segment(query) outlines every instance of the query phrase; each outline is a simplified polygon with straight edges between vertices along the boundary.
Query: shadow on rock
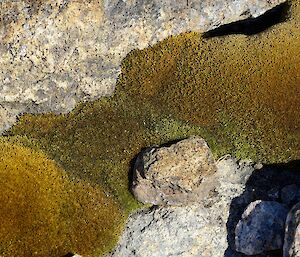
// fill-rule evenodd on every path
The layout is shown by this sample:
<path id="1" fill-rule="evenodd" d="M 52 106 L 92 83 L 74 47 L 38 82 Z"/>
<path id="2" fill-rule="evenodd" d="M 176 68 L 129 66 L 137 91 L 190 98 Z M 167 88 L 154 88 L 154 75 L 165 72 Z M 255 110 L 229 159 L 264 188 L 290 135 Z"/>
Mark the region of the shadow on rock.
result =
<path id="1" fill-rule="evenodd" d="M 248 36 L 260 33 L 268 29 L 276 24 L 281 23 L 287 21 L 288 17 L 288 13 L 290 8 L 290 3 L 286 2 L 281 4 L 274 8 L 268 11 L 264 14 L 258 17 L 254 18 L 247 18 L 247 19 L 223 25 L 213 30 L 204 33 L 204 37 L 207 38 L 216 37 L 234 34 L 243 34 Z"/>
<path id="2" fill-rule="evenodd" d="M 227 224 L 227 231 L 228 235 L 227 238 L 229 246 L 225 253 L 224 257 L 241 257 L 248 256 L 241 253 L 237 253 L 235 250 L 235 228 L 247 206 L 252 202 L 257 200 L 270 201 L 276 201 L 280 203 L 283 203 L 281 195 L 281 189 L 286 186 L 295 184 L 300 186 L 300 160 L 296 160 L 285 164 L 277 164 L 267 165 L 260 169 L 253 172 L 246 184 L 243 194 L 233 199 L 230 206 L 230 212 Z M 273 251 L 258 255 L 254 257 L 282 257 L 282 250 L 278 251 Z M 290 208 L 293 206 L 287 206 Z"/>

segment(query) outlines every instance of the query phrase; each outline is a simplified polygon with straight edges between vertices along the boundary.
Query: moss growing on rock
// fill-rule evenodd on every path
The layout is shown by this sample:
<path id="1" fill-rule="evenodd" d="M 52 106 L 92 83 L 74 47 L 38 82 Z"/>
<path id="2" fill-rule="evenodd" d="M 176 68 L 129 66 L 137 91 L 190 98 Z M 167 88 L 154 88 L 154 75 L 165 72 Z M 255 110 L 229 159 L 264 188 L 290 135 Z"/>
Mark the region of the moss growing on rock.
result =
<path id="1" fill-rule="evenodd" d="M 183 120 L 197 126 L 205 127 L 212 131 L 216 138 L 222 139 L 238 157 L 258 159 L 267 162 L 279 162 L 299 158 L 300 152 L 299 146 L 300 102 L 300 60 L 299 51 L 300 47 L 299 6 L 298 1 L 291 1 L 291 16 L 287 22 L 275 26 L 263 33 L 252 36 L 237 35 L 203 39 L 198 33 L 192 33 L 170 38 L 152 48 L 133 52 L 124 62 L 124 71 L 117 89 L 126 92 L 129 98 L 141 104 L 147 103 L 153 109 L 169 115 L 173 118 Z"/>
<path id="2" fill-rule="evenodd" d="M 88 182 L 103 190 L 103 208 L 93 216 L 90 212 L 90 208 L 76 212 L 78 222 L 84 224 L 86 219 L 110 217 L 110 202 L 119 205 L 118 211 L 125 215 L 139 206 L 128 190 L 128 174 L 131 162 L 142 148 L 152 145 L 165 143 L 195 134 L 202 136 L 207 140 L 216 158 L 226 153 L 231 153 L 239 158 L 249 158 L 266 162 L 281 162 L 299 158 L 300 154 L 300 112 L 300 73 L 300 34 L 299 23 L 300 7 L 298 1 L 291 1 L 292 17 L 285 23 L 277 25 L 265 32 L 251 37 L 241 36 L 232 36 L 204 39 L 198 33 L 190 33 L 167 39 L 151 48 L 140 51 L 133 51 L 124 61 L 122 74 L 113 97 L 79 105 L 71 113 L 63 115 L 48 114 L 42 115 L 23 115 L 20 120 L 6 135 L 18 136 L 17 141 L 30 140 L 29 146 L 41 150 L 61 165 L 71 180 Z M 91 252 L 98 248 L 100 254 L 113 245 L 114 240 L 113 233 L 118 233 L 118 227 L 112 226 L 102 235 L 96 235 L 94 228 L 86 226 L 86 237 L 94 239 L 87 249 Z M 85 244 L 86 239 L 74 239 L 77 243 L 76 249 L 86 249 Z M 117 223 L 123 223 L 123 217 L 117 213 L 112 219 Z M 74 199 L 83 194 L 85 187 L 80 186 L 80 190 L 74 195 Z M 96 196 L 86 197 L 83 201 L 94 201 Z M 73 236 L 77 238 L 75 228 Z"/>

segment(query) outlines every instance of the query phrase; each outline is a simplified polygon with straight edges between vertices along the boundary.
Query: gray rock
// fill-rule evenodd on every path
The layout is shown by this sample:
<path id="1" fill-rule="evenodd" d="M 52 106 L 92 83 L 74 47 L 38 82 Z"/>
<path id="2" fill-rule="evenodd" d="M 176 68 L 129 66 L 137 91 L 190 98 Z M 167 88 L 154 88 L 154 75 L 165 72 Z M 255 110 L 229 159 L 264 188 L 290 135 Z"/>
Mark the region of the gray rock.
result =
<path id="1" fill-rule="evenodd" d="M 229 0 L 225 1 L 215 0 L 191 0 L 187 1 L 171 0 L 129 0 L 78 1 L 74 0 L 17 1 L 0 0 L 0 103 L 6 111 L 1 113 L 0 132 L 12 123 L 14 118 L 9 117 L 22 112 L 66 112 L 71 110 L 78 101 L 92 100 L 112 93 L 121 70 L 120 65 L 123 58 L 133 49 L 141 49 L 154 44 L 169 36 L 188 31 L 208 31 L 221 25 L 250 17 L 256 17 L 286 0 Z"/>
<path id="2" fill-rule="evenodd" d="M 15 105 L 13 104 L 9 106 L 7 104 L 6 107 L 0 104 L 0 135 L 2 131 L 7 129 L 16 122 L 17 115 L 21 112 L 19 111 L 23 111 L 22 107 L 16 104 Z"/>
<path id="3" fill-rule="evenodd" d="M 294 185 L 288 185 L 281 189 L 281 199 L 283 203 L 291 207 L 295 204 L 299 202 L 300 200 L 300 186 L 298 185 L 292 184 Z"/>
<path id="4" fill-rule="evenodd" d="M 300 219 L 300 203 L 297 203 L 291 210 L 289 213 L 287 217 L 286 224 L 286 229 L 284 241 L 283 252 L 283 257 L 299 257 L 300 255 L 300 225 L 299 227 Z"/>
<path id="5" fill-rule="evenodd" d="M 215 177 L 218 185 L 213 194 L 211 194 L 197 204 L 184 207 L 177 207 L 173 206 L 153 208 L 141 210 L 130 216 L 123 234 L 115 250 L 109 257 L 154 257 L 152 256 L 167 257 L 223 257 L 228 246 L 227 237 L 227 225 L 232 200 L 243 193 L 246 182 L 254 170 L 253 165 L 250 161 L 244 161 L 238 162 L 228 155 L 217 162 L 217 170 Z M 240 256 L 232 252 L 232 257 Z"/>
<path id="6" fill-rule="evenodd" d="M 210 191 L 216 187 L 216 181 L 214 177 L 216 170 L 216 165 L 210 149 L 204 139 L 194 136 L 174 144 L 169 147 L 151 148 L 139 155 L 136 161 L 133 171 L 133 179 L 132 190 L 136 198 L 143 203 L 150 203 L 156 205 L 184 205 L 196 202 L 208 195 Z"/>
<path id="7" fill-rule="evenodd" d="M 242 216 L 242 218 L 237 225 L 235 232 L 236 236 L 235 237 L 236 251 L 241 252 L 247 255 L 253 255 L 262 253 L 266 251 L 281 249 L 283 245 L 284 232 L 285 226 L 285 221 L 288 213 L 288 209 L 283 205 L 277 202 L 273 201 L 264 201 L 258 200 L 253 202 L 247 207 Z"/>

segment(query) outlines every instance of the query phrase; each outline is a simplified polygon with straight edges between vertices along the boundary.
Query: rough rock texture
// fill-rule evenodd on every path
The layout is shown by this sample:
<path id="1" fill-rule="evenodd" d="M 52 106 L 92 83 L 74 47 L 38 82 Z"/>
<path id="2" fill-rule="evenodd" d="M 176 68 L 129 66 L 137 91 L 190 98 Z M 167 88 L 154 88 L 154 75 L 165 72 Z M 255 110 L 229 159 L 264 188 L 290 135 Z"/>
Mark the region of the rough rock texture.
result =
<path id="1" fill-rule="evenodd" d="M 285 223 L 288 212 L 288 209 L 283 205 L 277 202 L 273 201 L 264 201 L 258 200 L 253 202 L 247 207 L 242 216 L 242 218 L 237 225 L 235 232 L 235 240 L 236 250 L 243 253 L 247 255 L 254 255 L 262 253 L 267 251 L 280 249 L 283 245 Z"/>
<path id="2" fill-rule="evenodd" d="M 291 185 L 285 186 L 285 187 L 281 189 L 281 198 L 282 202 L 290 207 L 291 207 L 300 201 L 300 186 L 295 184 L 293 184 Z"/>
<path id="3" fill-rule="evenodd" d="M 136 198 L 143 203 L 150 203 L 156 205 L 166 204 L 167 205 L 184 205 L 196 202 L 205 197 L 216 187 L 216 181 L 214 177 L 216 170 L 216 165 L 210 149 L 204 139 L 194 136 L 167 147 L 155 148 L 151 148 L 140 154 L 137 159 L 133 171 L 133 181 L 132 190 Z"/>
<path id="4" fill-rule="evenodd" d="M 18 106 L 18 104 L 17 103 L 14 107 L 14 104 L 10 104 L 10 106 L 8 106 L 4 107 L 4 106 L 0 104 L 0 135 L 2 131 L 8 129 L 11 125 L 15 123 L 17 119 L 17 115 L 24 109 L 22 107 Z M 0 86 L 1 88 L 1 84 L 0 82 Z"/>
<path id="5" fill-rule="evenodd" d="M 224 253 L 228 246 L 227 241 L 227 230 L 226 225 L 229 215 L 230 205 L 232 200 L 243 193 L 245 186 L 247 180 L 254 170 L 253 163 L 249 162 L 238 162 L 229 156 L 218 161 L 217 166 L 216 179 L 219 184 L 214 193 L 208 196 L 197 204 L 192 206 L 182 207 L 165 207 L 153 208 L 142 210 L 130 216 L 124 233 L 119 243 L 111 257 L 152 257 L 154 256 L 167 257 L 175 256 L 180 257 L 224 257 Z"/>
<path id="6" fill-rule="evenodd" d="M 113 92 L 116 80 L 120 72 L 120 63 L 129 51 L 136 48 L 144 48 L 172 35 L 187 31 L 206 31 L 224 24 L 250 17 L 256 17 L 286 0 L 238 0 L 218 1 L 206 0 L 200 1 L 194 0 L 184 1 L 164 0 L 166 1 L 150 0 L 140 1 L 136 0 L 88 1 L 65 0 L 43 1 L 19 1 L 1 0 L 0 8 L 0 102 L 2 106 L 0 112 L 0 132 L 14 121 L 14 115 L 21 112 L 65 112 L 71 110 L 78 101 L 94 99 L 104 95 L 109 95 Z"/>
<path id="7" fill-rule="evenodd" d="M 283 253 L 283 257 L 299 257 L 300 255 L 300 225 L 299 227 L 300 219 L 300 203 L 297 203 L 291 210 L 288 215 L 287 217 L 286 224 L 286 231 L 284 241 Z"/>

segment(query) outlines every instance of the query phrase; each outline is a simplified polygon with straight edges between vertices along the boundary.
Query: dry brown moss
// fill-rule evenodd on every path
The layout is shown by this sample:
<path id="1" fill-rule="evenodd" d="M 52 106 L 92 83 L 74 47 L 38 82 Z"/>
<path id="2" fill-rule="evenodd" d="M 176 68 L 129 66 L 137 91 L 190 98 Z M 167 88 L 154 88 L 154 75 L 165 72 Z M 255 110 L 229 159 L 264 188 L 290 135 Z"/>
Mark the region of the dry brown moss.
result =
<path id="1" fill-rule="evenodd" d="M 62 256 L 71 251 L 79 252 L 87 256 L 93 256 L 97 253 L 103 253 L 110 249 L 119 232 L 122 218 L 117 204 L 106 196 L 98 185 L 91 186 L 88 182 L 76 180 L 70 181 L 65 172 L 43 154 L 32 150 L 23 146 L 0 141 L 0 181 L 1 185 L 0 200 L 1 207 L 0 212 L 1 225 L 0 230 L 0 256 Z"/>

